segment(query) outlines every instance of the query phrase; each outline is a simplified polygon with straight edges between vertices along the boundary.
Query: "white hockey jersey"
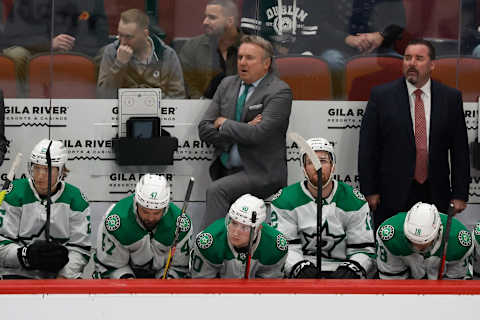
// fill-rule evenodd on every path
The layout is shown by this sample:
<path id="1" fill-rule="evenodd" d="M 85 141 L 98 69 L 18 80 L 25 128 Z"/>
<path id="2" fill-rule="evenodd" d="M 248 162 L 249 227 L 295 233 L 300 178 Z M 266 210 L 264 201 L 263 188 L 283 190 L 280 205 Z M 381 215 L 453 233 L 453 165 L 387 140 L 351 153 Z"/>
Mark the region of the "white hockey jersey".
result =
<path id="1" fill-rule="evenodd" d="M 145 229 L 134 210 L 133 201 L 133 195 L 121 200 L 108 210 L 100 227 L 97 239 L 96 252 L 94 256 L 95 266 L 94 278 L 119 278 L 126 274 L 132 274 L 139 278 L 162 278 L 169 253 L 175 238 L 176 223 L 181 213 L 180 209 L 171 202 L 155 228 L 150 232 Z M 168 278 L 183 278 L 189 276 L 188 264 L 191 245 L 192 226 L 190 218 L 184 214 L 181 219 L 175 254 L 168 271 Z"/>
<path id="2" fill-rule="evenodd" d="M 90 235 L 91 231 L 90 220 L 90 210 L 89 203 L 79 189 L 74 186 L 64 182 L 60 182 L 60 188 L 51 198 L 50 238 L 66 246 L 69 252 L 69 262 L 56 274 L 35 270 L 27 270 L 21 267 L 17 257 L 17 249 L 38 240 L 45 240 L 46 206 L 46 200 L 42 200 L 36 191 L 30 179 L 19 179 L 13 181 L 9 190 L 0 208 L 0 275 L 4 276 L 11 275 L 17 275 L 32 278 L 54 278 L 58 276 L 68 278 L 80 278 L 90 257 Z"/>
<path id="3" fill-rule="evenodd" d="M 359 191 L 344 183 L 333 180 L 333 189 L 329 197 L 323 200 L 321 236 L 322 246 L 322 271 L 335 271 L 340 263 L 349 260 L 355 261 L 362 266 L 367 275 L 375 271 L 374 259 L 375 255 L 374 233 L 371 226 L 371 221 L 368 204 L 363 196 Z M 271 225 L 285 235 L 289 243 L 289 251 L 285 268 L 288 277 L 293 266 L 304 259 L 316 263 L 317 212 L 316 201 L 306 187 L 304 181 L 288 186 L 279 191 L 274 197 L 272 205 Z"/>

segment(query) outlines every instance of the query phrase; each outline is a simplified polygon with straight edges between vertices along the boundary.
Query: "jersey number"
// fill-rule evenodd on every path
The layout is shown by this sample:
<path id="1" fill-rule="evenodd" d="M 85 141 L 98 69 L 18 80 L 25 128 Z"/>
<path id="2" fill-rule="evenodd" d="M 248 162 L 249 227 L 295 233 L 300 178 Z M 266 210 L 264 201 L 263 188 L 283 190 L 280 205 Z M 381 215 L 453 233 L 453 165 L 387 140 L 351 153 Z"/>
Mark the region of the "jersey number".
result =
<path id="1" fill-rule="evenodd" d="M 200 272 L 201 269 L 203 265 L 203 260 L 196 255 L 194 254 L 196 253 L 192 252 L 192 269 L 196 272 Z"/>
<path id="2" fill-rule="evenodd" d="M 271 217 L 270 226 L 271 226 L 276 229 L 278 228 L 278 216 L 275 211 L 272 211 L 271 213 Z"/>
<path id="3" fill-rule="evenodd" d="M 3 221 L 4 217 L 2 216 L 5 216 L 6 210 L 4 209 L 0 209 L 0 227 L 4 226 L 3 225 Z"/>
<path id="4" fill-rule="evenodd" d="M 108 238 L 105 233 L 102 233 L 102 251 L 106 252 L 108 255 L 112 255 L 112 253 L 116 246 L 115 247 L 115 243 Z M 110 248 L 106 249 L 106 245 L 105 240 L 106 240 Z"/>

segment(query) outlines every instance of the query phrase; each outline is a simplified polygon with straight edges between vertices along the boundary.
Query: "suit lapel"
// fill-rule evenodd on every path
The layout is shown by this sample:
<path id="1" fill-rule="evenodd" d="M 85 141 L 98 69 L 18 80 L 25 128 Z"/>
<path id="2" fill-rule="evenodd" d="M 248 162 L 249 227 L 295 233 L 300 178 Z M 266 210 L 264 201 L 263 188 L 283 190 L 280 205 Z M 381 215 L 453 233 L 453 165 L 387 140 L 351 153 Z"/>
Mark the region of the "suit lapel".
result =
<path id="1" fill-rule="evenodd" d="M 400 106 L 398 115 L 403 123 L 405 123 L 407 130 L 409 130 L 408 134 L 408 138 L 411 142 L 411 143 L 415 144 L 412 116 L 411 111 L 410 104 L 410 100 L 407 87 L 405 78 L 401 77 L 399 85 L 399 89 L 397 92 L 396 98 L 399 102 L 399 106 Z"/>
<path id="2" fill-rule="evenodd" d="M 257 104 L 261 102 L 261 98 L 264 94 L 265 92 L 265 88 L 267 88 L 270 84 L 272 80 L 271 73 L 267 73 L 265 77 L 255 89 L 255 90 L 247 100 L 245 104 L 242 112 L 241 121 L 244 122 L 248 111 L 250 106 Z"/>

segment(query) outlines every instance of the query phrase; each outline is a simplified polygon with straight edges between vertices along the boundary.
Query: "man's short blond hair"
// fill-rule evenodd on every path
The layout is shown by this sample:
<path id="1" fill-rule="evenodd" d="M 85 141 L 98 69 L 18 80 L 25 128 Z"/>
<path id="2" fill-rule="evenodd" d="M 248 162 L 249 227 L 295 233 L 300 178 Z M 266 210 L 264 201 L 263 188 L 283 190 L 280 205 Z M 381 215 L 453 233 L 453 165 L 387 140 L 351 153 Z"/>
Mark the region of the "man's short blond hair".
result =
<path id="1" fill-rule="evenodd" d="M 242 37 L 240 41 L 240 45 L 245 43 L 249 43 L 254 44 L 260 47 L 264 50 L 264 59 L 270 58 L 273 61 L 274 50 L 272 44 L 267 40 L 259 36 L 255 35 L 246 35 Z"/>
<path id="2" fill-rule="evenodd" d="M 135 8 L 133 9 L 129 9 L 127 10 L 122 12 L 120 18 L 121 21 L 126 24 L 131 23 L 136 23 L 139 28 L 144 29 L 148 28 L 149 24 L 149 17 L 141 10 Z"/>

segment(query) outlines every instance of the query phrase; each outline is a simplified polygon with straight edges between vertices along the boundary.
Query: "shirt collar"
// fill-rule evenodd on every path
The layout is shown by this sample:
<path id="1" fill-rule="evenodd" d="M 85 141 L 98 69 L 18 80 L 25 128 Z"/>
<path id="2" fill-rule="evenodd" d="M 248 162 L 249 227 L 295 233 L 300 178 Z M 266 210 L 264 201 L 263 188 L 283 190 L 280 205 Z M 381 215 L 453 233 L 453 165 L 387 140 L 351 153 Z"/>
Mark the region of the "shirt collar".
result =
<path id="1" fill-rule="evenodd" d="M 423 94 L 427 96 L 427 97 L 430 96 L 431 84 L 431 79 L 429 79 L 425 84 L 423 87 L 419 88 L 423 93 Z M 405 79 L 409 96 L 411 96 L 415 93 L 413 92 L 418 89 L 412 84 L 406 80 Z"/>

